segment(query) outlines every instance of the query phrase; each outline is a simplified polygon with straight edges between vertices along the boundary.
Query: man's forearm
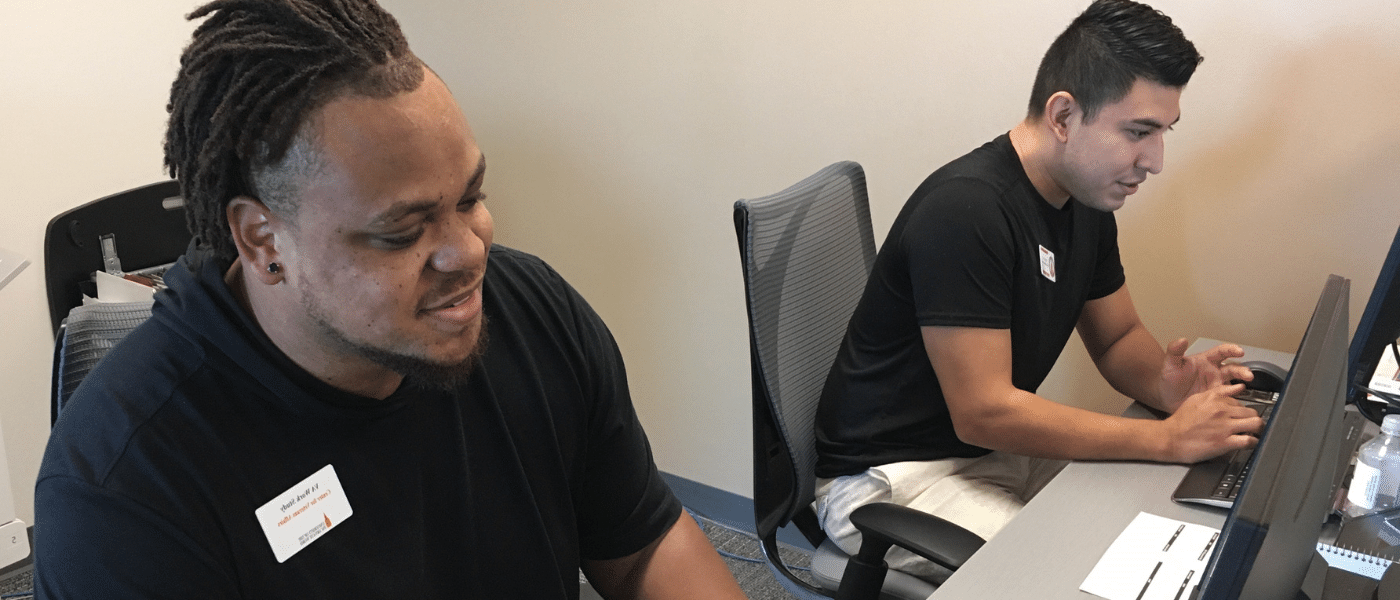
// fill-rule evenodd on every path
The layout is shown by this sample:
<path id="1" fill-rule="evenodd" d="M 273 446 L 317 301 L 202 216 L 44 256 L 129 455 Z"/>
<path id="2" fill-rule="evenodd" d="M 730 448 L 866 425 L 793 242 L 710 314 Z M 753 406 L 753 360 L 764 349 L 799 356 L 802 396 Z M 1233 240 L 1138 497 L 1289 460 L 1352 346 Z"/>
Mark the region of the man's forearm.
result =
<path id="1" fill-rule="evenodd" d="M 1075 460 L 1163 460 L 1168 444 L 1168 435 L 1162 422 L 1127 418 L 1099 413 L 1055 402 L 1022 390 L 1011 390 L 1002 402 L 980 403 L 986 409 L 964 419 L 955 418 L 954 422 L 959 438 L 968 443 L 989 449 L 1036 457 Z"/>
<path id="2" fill-rule="evenodd" d="M 1159 343 L 1144 326 L 1139 323 L 1118 339 L 1095 360 L 1098 370 L 1114 389 L 1134 400 L 1169 413 L 1175 410 L 1173 403 L 1161 397 L 1160 382 L 1165 354 Z"/>

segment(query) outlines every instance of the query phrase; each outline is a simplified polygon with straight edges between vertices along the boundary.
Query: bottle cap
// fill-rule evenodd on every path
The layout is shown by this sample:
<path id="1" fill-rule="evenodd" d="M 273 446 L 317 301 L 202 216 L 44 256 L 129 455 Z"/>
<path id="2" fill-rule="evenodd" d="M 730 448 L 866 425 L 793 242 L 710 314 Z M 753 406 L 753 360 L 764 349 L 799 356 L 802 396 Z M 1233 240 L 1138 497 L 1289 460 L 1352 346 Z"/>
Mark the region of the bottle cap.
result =
<path id="1" fill-rule="evenodd" d="M 1381 428 L 1382 432 L 1387 435 L 1400 435 L 1400 414 L 1391 414 L 1384 417 Z"/>

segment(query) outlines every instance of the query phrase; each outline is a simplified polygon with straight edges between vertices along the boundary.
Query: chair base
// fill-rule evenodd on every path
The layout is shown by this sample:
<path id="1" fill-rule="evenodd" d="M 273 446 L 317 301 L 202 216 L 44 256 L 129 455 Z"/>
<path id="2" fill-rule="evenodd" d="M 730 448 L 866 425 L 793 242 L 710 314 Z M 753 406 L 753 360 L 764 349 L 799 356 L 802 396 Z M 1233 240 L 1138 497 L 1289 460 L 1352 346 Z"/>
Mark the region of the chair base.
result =
<path id="1" fill-rule="evenodd" d="M 834 594 L 839 587 L 849 556 L 845 553 L 830 540 L 825 540 L 814 553 L 811 562 L 811 572 L 813 579 L 822 587 L 829 590 Z M 881 595 L 881 600 L 925 600 L 937 587 L 934 583 L 899 571 L 891 570 L 887 572 Z"/>

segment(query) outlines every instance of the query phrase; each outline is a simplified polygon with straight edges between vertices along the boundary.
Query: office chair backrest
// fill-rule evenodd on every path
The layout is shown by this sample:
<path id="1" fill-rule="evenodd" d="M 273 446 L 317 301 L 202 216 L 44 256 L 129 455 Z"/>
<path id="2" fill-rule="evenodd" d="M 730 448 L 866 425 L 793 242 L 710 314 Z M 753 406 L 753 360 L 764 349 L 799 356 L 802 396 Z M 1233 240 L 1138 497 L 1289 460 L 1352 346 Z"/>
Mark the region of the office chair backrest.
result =
<path id="1" fill-rule="evenodd" d="M 773 564 L 777 529 L 793 521 L 816 547 L 824 537 L 809 506 L 814 498 L 816 453 L 814 423 L 818 400 L 851 315 L 861 295 L 874 260 L 875 248 L 863 170 L 856 162 L 840 162 L 827 167 L 787 189 L 767 197 L 735 202 L 735 219 L 745 282 L 750 334 L 754 422 L 754 494 L 756 529 Z M 815 592 L 820 591 L 797 579 L 776 561 L 784 575 Z"/>
<path id="2" fill-rule="evenodd" d="M 44 265 L 51 324 L 56 335 L 63 320 L 73 308 L 81 304 L 82 289 L 87 287 L 94 271 L 105 270 L 99 237 L 114 234 L 115 248 L 123 269 L 128 272 L 171 263 L 184 252 L 192 236 L 187 228 L 178 182 L 164 181 L 104 197 L 60 214 L 50 221 L 45 232 Z"/>
<path id="3" fill-rule="evenodd" d="M 51 323 L 55 336 L 50 403 L 52 425 L 81 380 L 109 349 L 150 315 L 151 302 L 82 305 L 82 296 L 97 296 L 92 273 L 106 269 L 102 248 L 101 236 L 113 234 L 113 245 L 122 271 L 129 272 L 165 265 L 174 261 L 185 251 L 192 237 L 188 231 L 178 182 L 164 181 L 104 197 L 65 212 L 53 218 L 46 226 L 44 248 L 45 276 Z M 71 316 L 69 326 L 62 325 Z"/>
<path id="4" fill-rule="evenodd" d="M 97 303 L 78 307 L 71 311 L 66 322 L 61 328 L 55 347 L 51 395 L 51 425 L 55 422 L 75 389 L 103 356 L 129 333 L 151 316 L 153 301 Z"/>

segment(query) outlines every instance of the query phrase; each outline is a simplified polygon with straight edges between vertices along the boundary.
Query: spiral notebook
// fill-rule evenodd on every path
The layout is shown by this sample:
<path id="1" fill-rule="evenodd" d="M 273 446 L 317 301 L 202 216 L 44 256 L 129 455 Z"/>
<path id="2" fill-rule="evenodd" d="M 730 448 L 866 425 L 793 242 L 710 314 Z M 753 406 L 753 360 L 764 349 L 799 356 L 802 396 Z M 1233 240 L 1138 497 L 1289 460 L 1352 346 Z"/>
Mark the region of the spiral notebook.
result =
<path id="1" fill-rule="evenodd" d="M 1317 543 L 1317 550 L 1330 568 L 1338 569 L 1379 581 L 1392 563 L 1390 559 L 1379 557 L 1358 550 L 1321 543 Z"/>

